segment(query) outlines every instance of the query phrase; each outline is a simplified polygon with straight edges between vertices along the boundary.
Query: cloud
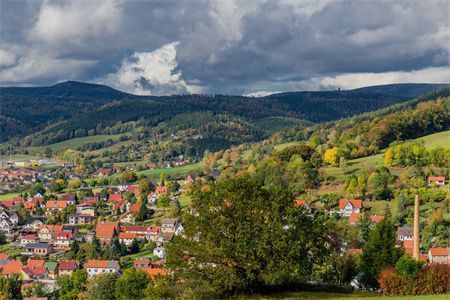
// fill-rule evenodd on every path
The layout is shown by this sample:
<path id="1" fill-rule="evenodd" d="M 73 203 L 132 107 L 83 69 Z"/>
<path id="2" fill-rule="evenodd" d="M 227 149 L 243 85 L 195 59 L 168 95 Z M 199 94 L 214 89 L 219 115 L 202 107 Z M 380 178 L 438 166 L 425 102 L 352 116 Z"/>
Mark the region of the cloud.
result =
<path id="1" fill-rule="evenodd" d="M 29 34 L 29 38 L 48 43 L 53 45 L 60 44 L 73 44 L 80 45 L 88 39 L 92 38 L 101 37 L 114 33 L 116 33 L 121 24 L 121 15 L 118 2 L 113 0 L 95 1 L 78 0 L 76 1 L 65 1 L 43 2 L 39 14 L 37 21 Z"/>
<path id="2" fill-rule="evenodd" d="M 110 81 L 123 86 L 130 91 L 155 94 L 200 91 L 210 93 L 248 93 L 262 91 L 275 91 L 328 86 L 328 80 L 344 79 L 350 76 L 363 85 L 373 83 L 371 79 L 384 74 L 413 74 L 418 71 L 448 67 L 450 46 L 450 30 L 448 22 L 448 0 L 377 1 L 286 0 L 274 1 L 218 0 L 156 1 L 133 1 L 115 0 L 95 1 L 81 0 L 73 1 L 27 0 L 21 1 L 0 1 L 2 16 L 2 36 L 0 48 L 15 56 L 0 54 L 0 72 L 12 75 L 6 82 L 16 82 L 20 84 L 48 84 L 70 77 L 75 80 L 91 81 L 111 77 Z M 18 73 L 31 71 L 24 65 L 37 65 L 38 61 L 59 63 L 65 67 L 66 73 L 60 71 L 60 66 L 43 67 L 48 73 L 32 70 L 40 77 Z M 180 42 L 164 53 L 170 62 L 160 62 L 162 45 L 170 45 L 175 41 Z M 413 77 L 422 82 L 420 77 Z"/>
<path id="3" fill-rule="evenodd" d="M 10 66 L 14 64 L 16 60 L 16 55 L 13 53 L 3 49 L 0 49 L 0 67 L 5 66 Z"/>
<path id="4" fill-rule="evenodd" d="M 199 93 L 203 90 L 201 86 L 187 84 L 182 77 L 182 72 L 176 69 L 178 64 L 176 60 L 177 48 L 178 42 L 172 42 L 150 52 L 136 52 L 129 58 L 123 60 L 121 65 L 117 72 L 108 75 L 103 79 L 99 79 L 99 82 L 109 84 L 118 89 L 140 95 L 159 95 L 176 94 Z"/>

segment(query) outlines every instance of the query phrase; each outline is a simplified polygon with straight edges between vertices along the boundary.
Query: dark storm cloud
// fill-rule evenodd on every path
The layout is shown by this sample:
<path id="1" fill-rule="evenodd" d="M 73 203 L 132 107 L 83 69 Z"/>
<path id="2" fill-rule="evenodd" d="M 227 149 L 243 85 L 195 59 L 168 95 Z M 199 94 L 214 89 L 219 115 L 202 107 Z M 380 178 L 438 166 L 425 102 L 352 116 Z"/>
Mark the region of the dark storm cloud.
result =
<path id="1" fill-rule="evenodd" d="M 320 88 L 329 86 L 332 81 L 346 87 L 377 82 L 428 81 L 448 81 L 448 53 L 449 49 L 448 2 L 444 1 L 241 1 L 115 1 L 30 1 L 1 1 L 0 80 L 3 84 L 33 85 L 70 79 L 103 82 L 131 92 L 161 94 L 192 92 L 227 93 Z"/>

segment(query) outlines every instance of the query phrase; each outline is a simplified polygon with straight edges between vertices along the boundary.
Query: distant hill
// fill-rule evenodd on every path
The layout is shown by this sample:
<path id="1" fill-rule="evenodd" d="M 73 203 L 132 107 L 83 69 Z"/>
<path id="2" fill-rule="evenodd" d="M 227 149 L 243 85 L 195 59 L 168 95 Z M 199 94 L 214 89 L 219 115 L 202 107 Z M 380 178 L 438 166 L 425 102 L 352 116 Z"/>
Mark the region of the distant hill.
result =
<path id="1" fill-rule="evenodd" d="M 347 91 L 294 92 L 276 94 L 264 97 L 253 97 L 218 95 L 180 95 L 157 97 L 131 95 L 103 85 L 69 81 L 46 87 L 8 87 L 0 88 L 1 105 L 0 118 L 0 143 L 16 138 L 28 135 L 25 139 L 16 139 L 12 141 L 15 145 L 30 146 L 43 146 L 79 137 L 107 134 L 132 134 L 135 140 L 146 139 L 150 137 L 162 139 L 172 135 L 178 135 L 188 138 L 197 135 L 195 145 L 202 144 L 198 151 L 211 148 L 215 150 L 242 142 L 255 141 L 268 137 L 273 132 L 294 126 L 305 126 L 310 124 L 339 119 L 401 103 L 434 90 L 449 86 L 436 84 L 399 84 L 363 88 Z M 199 118 L 197 122 L 187 122 L 193 118 Z M 236 132 L 244 133 L 242 140 Z"/>

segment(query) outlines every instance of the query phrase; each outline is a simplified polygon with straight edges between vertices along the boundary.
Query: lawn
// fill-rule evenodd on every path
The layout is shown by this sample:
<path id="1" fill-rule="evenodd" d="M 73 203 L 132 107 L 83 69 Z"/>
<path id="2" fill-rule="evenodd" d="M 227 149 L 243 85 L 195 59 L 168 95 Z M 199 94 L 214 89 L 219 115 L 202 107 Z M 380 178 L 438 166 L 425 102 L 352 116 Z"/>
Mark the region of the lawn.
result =
<path id="1" fill-rule="evenodd" d="M 178 199 L 182 208 L 184 209 L 184 208 L 189 206 L 191 202 L 191 197 L 187 195 L 183 194 L 181 195 L 180 195 Z"/>
<path id="2" fill-rule="evenodd" d="M 298 292 L 287 292 L 277 293 L 269 295 L 261 295 L 238 297 L 244 299 L 308 299 L 312 300 L 319 299 L 337 299 L 341 300 L 354 299 L 375 299 L 386 300 L 390 299 L 401 300 L 407 300 L 411 299 L 416 300 L 427 300 L 429 299 L 434 300 L 449 299 L 450 295 L 434 295 L 412 296 L 399 296 L 395 297 L 383 296 L 377 293 L 363 292 L 358 292 L 356 291 L 350 294 L 346 294 L 323 292 L 319 292 L 302 291 Z"/>
<path id="3" fill-rule="evenodd" d="M 152 169 L 138 172 L 138 174 L 142 174 L 147 176 L 150 178 L 159 178 L 160 174 L 164 174 L 168 175 L 175 174 L 186 175 L 190 172 L 200 169 L 203 167 L 201 163 L 195 163 L 187 165 L 178 167 L 169 168 L 157 169 Z"/>
<path id="4" fill-rule="evenodd" d="M 11 200 L 18 195 L 20 194 L 18 193 L 8 193 L 10 194 L 0 195 L 0 201 L 7 201 Z"/>
<path id="5" fill-rule="evenodd" d="M 425 142 L 425 147 L 428 149 L 432 149 L 437 147 L 450 148 L 450 130 L 446 130 L 448 131 L 445 131 L 433 134 L 419 138 L 420 140 L 424 140 Z"/>
<path id="6" fill-rule="evenodd" d="M 85 144 L 89 143 L 98 142 L 102 142 L 111 139 L 114 141 L 118 141 L 121 135 L 120 133 L 116 135 L 99 135 L 91 136 L 76 138 L 56 143 L 45 146 L 34 147 L 30 147 L 31 150 L 35 150 L 41 152 L 45 151 L 47 147 L 54 151 L 59 151 L 70 148 L 75 150 L 79 147 Z"/>

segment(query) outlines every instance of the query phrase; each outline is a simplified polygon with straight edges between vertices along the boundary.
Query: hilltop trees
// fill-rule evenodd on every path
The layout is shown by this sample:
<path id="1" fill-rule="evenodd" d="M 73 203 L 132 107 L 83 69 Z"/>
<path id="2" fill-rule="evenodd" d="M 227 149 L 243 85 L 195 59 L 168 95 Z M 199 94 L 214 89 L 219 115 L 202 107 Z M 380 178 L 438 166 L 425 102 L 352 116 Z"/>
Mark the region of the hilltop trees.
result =
<path id="1" fill-rule="evenodd" d="M 261 177 L 246 175 L 232 179 L 227 179 L 212 185 L 206 190 L 197 189 L 193 191 L 192 210 L 184 216 L 184 235 L 176 237 L 168 247 L 168 256 L 167 265 L 174 273 L 177 279 L 198 286 L 205 286 L 217 292 L 217 296 L 242 291 L 249 291 L 272 285 L 280 285 L 299 282 L 308 278 L 312 271 L 313 265 L 321 262 L 325 254 L 324 229 L 322 223 L 314 217 L 305 215 L 301 208 L 294 205 L 292 197 L 285 185 L 279 182 L 273 182 L 268 186 Z"/>

